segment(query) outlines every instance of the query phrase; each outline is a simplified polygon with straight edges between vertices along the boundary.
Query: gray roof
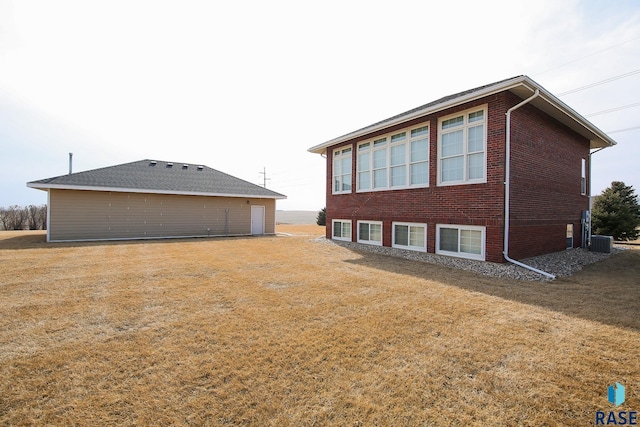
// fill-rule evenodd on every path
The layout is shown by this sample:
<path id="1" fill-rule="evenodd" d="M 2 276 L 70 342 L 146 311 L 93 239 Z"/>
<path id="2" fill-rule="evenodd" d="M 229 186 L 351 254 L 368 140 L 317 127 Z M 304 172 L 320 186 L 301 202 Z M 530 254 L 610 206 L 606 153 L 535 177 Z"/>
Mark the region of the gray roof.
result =
<path id="1" fill-rule="evenodd" d="M 422 111 L 441 104 L 445 104 L 448 102 L 482 90 L 495 85 L 499 85 L 513 79 L 506 79 L 501 81 L 485 85 L 479 87 L 443 97 L 434 101 L 428 103 L 380 121 L 350 133 L 356 133 L 369 130 L 370 128 L 374 129 L 381 125 L 393 122 L 397 119 L 412 115 L 414 113 Z"/>
<path id="2" fill-rule="evenodd" d="M 616 145 L 615 141 L 583 117 L 526 75 L 521 75 L 447 96 L 412 109 L 312 147 L 308 149 L 309 152 L 321 154 L 325 153 L 328 147 L 376 132 L 417 118 L 424 117 L 437 112 L 503 91 L 510 91 L 522 99 L 530 98 L 537 90 L 539 95 L 531 104 L 590 140 L 590 148 L 598 148 Z"/>
<path id="3" fill-rule="evenodd" d="M 147 159 L 134 162 L 44 179 L 27 183 L 28 187 L 45 190 L 53 188 L 102 191 L 136 192 L 141 193 L 174 194 L 236 197 L 251 197 L 279 199 L 285 199 L 286 196 L 203 165 L 191 164 L 178 162 L 156 161 Z"/>

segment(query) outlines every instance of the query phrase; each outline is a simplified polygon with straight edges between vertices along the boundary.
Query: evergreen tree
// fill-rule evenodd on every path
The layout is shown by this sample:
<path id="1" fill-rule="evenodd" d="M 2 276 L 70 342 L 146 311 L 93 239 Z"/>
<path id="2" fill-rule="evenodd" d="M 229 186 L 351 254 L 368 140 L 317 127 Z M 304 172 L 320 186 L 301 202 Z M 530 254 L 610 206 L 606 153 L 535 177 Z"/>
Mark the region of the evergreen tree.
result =
<path id="1" fill-rule="evenodd" d="M 638 227 L 640 227 L 640 205 L 636 194 L 632 186 L 627 186 L 622 182 L 615 181 L 600 195 L 595 198 L 592 211 L 592 234 L 613 236 L 614 240 L 624 241 L 637 239 L 640 234 Z"/>
<path id="2" fill-rule="evenodd" d="M 316 221 L 317 225 L 324 226 L 326 225 L 326 207 L 325 207 L 319 211 L 317 216 L 317 220 Z"/>

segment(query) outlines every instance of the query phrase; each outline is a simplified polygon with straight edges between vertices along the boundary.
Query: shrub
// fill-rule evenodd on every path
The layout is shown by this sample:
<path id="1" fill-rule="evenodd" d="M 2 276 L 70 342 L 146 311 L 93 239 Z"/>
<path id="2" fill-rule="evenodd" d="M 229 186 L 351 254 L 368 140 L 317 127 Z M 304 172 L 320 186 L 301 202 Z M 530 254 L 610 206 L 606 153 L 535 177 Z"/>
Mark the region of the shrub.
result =
<path id="1" fill-rule="evenodd" d="M 323 207 L 318 213 L 316 221 L 317 225 L 324 226 L 326 225 L 326 207 Z"/>

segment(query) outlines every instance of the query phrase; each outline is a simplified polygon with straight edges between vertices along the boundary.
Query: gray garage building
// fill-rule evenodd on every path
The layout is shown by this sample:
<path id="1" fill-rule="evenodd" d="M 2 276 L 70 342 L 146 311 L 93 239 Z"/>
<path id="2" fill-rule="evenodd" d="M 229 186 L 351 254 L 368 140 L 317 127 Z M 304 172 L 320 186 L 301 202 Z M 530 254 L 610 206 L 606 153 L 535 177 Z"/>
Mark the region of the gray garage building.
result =
<path id="1" fill-rule="evenodd" d="M 275 234 L 275 220 L 276 200 L 286 198 L 286 196 L 203 165 L 150 160 L 146 159 L 134 162 L 29 182 L 26 186 L 48 192 L 47 241 L 51 242 L 223 236 L 233 236 Z"/>

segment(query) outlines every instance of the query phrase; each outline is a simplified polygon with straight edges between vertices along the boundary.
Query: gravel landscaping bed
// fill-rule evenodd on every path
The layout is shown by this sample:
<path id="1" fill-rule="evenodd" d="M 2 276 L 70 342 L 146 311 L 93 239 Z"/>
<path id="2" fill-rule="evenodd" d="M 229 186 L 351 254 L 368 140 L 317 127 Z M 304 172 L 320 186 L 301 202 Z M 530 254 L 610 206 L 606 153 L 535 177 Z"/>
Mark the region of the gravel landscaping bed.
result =
<path id="1" fill-rule="evenodd" d="M 543 275 L 516 265 L 509 263 L 502 264 L 464 259 L 428 253 L 405 250 L 388 247 L 367 245 L 351 242 L 328 240 L 324 237 L 313 239 L 318 242 L 339 245 L 354 250 L 365 252 L 399 257 L 411 260 L 443 265 L 477 273 L 488 276 L 514 279 L 528 281 L 549 281 L 550 279 Z M 606 259 L 625 249 L 614 247 L 610 254 L 591 252 L 585 249 L 577 248 L 525 259 L 519 261 L 540 270 L 553 274 L 557 277 L 567 277 L 580 270 L 586 265 Z"/>

